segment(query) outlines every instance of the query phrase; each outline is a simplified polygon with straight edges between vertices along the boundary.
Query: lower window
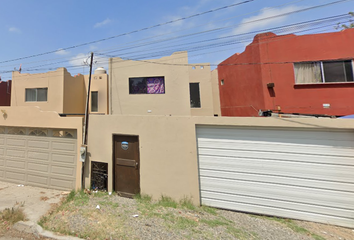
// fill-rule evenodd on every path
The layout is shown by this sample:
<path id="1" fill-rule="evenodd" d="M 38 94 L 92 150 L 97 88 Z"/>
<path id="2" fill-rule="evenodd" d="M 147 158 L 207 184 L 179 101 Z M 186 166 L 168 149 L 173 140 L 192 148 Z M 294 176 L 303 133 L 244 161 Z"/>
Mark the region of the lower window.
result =
<path id="1" fill-rule="evenodd" d="M 190 107 L 193 108 L 199 108 L 201 107 L 200 94 L 199 83 L 190 83 Z"/>
<path id="2" fill-rule="evenodd" d="M 25 98 L 26 102 L 34 102 L 43 101 L 47 101 L 47 92 L 48 88 L 33 88 L 31 89 L 25 89 Z"/>

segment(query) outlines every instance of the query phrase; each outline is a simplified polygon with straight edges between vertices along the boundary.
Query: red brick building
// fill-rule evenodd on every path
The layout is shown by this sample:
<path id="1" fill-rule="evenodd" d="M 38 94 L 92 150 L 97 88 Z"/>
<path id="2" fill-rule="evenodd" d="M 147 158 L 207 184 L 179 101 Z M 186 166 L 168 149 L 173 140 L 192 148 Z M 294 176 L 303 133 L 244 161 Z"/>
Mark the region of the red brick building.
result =
<path id="1" fill-rule="evenodd" d="M 0 81 L 0 106 L 10 106 L 11 104 L 11 80 L 10 80 L 6 82 L 2 81 Z"/>
<path id="2" fill-rule="evenodd" d="M 354 106 L 352 98 L 354 94 L 353 68 L 354 48 L 354 29 L 349 29 L 339 32 L 296 36 L 295 34 L 278 36 L 272 33 L 257 34 L 252 42 L 242 54 L 235 54 L 218 65 L 221 112 L 223 116 L 258 116 L 259 110 L 280 110 L 285 113 L 314 114 L 334 115 L 338 116 L 354 114 Z"/>

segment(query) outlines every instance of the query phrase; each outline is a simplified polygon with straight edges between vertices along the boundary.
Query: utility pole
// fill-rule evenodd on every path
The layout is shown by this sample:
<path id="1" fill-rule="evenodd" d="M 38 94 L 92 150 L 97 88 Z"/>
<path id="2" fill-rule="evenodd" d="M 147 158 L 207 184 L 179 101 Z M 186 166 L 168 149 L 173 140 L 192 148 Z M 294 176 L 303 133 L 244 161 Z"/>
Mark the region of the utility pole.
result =
<path id="1" fill-rule="evenodd" d="M 89 76 L 87 93 L 86 102 L 85 114 L 84 121 L 83 132 L 82 141 L 82 145 L 80 149 L 80 159 L 82 162 L 82 169 L 81 174 L 82 174 L 81 178 L 82 182 L 82 189 L 85 189 L 85 175 L 84 177 L 85 169 L 85 164 L 87 148 L 87 138 L 88 120 L 89 114 L 88 116 L 89 106 L 90 95 L 91 79 L 92 72 L 93 58 L 93 52 L 91 52 L 90 69 Z"/>

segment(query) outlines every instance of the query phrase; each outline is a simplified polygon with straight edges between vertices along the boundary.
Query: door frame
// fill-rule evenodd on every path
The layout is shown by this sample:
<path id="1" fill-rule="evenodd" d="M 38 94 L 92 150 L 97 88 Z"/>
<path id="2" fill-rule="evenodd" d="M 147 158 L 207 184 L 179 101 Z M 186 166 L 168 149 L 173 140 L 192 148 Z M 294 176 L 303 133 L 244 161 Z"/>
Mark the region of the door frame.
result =
<path id="1" fill-rule="evenodd" d="M 123 134 L 113 133 L 112 136 L 112 191 L 116 191 L 115 180 L 115 174 L 116 176 L 115 169 L 115 136 L 124 136 L 133 137 L 137 137 L 139 145 L 138 146 L 138 153 L 139 159 L 138 172 L 139 180 L 138 178 L 139 188 L 139 193 L 141 193 L 140 175 L 140 168 L 141 164 L 140 153 L 140 139 L 139 135 L 127 134 Z"/>

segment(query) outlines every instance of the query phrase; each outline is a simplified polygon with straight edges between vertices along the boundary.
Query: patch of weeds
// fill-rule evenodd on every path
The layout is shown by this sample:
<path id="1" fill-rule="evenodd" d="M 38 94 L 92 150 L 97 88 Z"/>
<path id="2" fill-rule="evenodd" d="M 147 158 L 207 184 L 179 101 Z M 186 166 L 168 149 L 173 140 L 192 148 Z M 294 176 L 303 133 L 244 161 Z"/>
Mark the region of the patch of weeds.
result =
<path id="1" fill-rule="evenodd" d="M 106 201 L 99 201 L 98 204 L 102 206 L 111 206 L 112 208 L 116 208 L 120 205 L 119 204 L 114 202 L 105 200 Z"/>
<path id="2" fill-rule="evenodd" d="M 290 219 L 274 217 L 262 216 L 264 218 L 271 220 L 276 221 L 285 225 L 292 230 L 297 233 L 298 233 L 311 236 L 313 238 L 316 240 L 325 240 L 325 238 L 313 233 L 306 229 L 297 225 L 297 224 Z"/>
<path id="3" fill-rule="evenodd" d="M 42 216 L 38 222 L 38 226 L 39 224 L 43 229 L 46 222 L 47 223 L 49 219 L 49 217 L 47 216 Z"/>
<path id="4" fill-rule="evenodd" d="M 159 201 L 158 200 L 158 205 L 164 207 L 178 208 L 177 207 L 178 205 L 176 201 L 175 201 L 170 197 L 162 195 Z"/>
<path id="5" fill-rule="evenodd" d="M 194 221 L 194 220 L 183 217 L 178 217 L 175 222 L 174 227 L 175 227 L 179 229 L 189 229 L 194 228 L 198 226 L 198 222 Z"/>
<path id="6" fill-rule="evenodd" d="M 180 200 L 180 203 L 181 207 L 186 208 L 190 210 L 196 210 L 196 206 L 193 203 L 191 199 L 191 198 L 184 197 L 184 198 Z"/>
<path id="7" fill-rule="evenodd" d="M 201 206 L 201 207 L 200 209 L 205 212 L 213 215 L 217 215 L 217 210 L 214 208 L 207 206 Z"/>
<path id="8" fill-rule="evenodd" d="M 251 235 L 251 236 L 244 231 L 240 229 L 238 229 L 233 226 L 229 225 L 228 227 L 227 225 L 227 229 L 228 233 L 229 233 L 234 236 L 238 239 L 245 240 L 251 239 L 255 239 L 257 237 L 253 235 Z"/>
<path id="9" fill-rule="evenodd" d="M 19 221 L 23 221 L 27 218 L 26 217 L 25 213 L 24 213 L 22 208 L 16 207 L 12 207 L 11 209 L 9 208 L 4 209 L 1 213 L 0 211 L 0 219 L 3 221 L 10 222 L 8 223 L 13 224 Z"/>
<path id="10" fill-rule="evenodd" d="M 73 201 L 75 197 L 76 192 L 74 191 L 76 190 L 72 190 L 68 195 L 65 201 L 67 203 Z"/>
<path id="11" fill-rule="evenodd" d="M 74 196 L 74 197 L 73 201 L 75 206 L 81 206 L 86 205 L 89 201 L 89 196 L 83 191 L 78 191 Z M 70 193 L 68 197 L 69 199 L 69 197 L 71 193 Z"/>
<path id="12" fill-rule="evenodd" d="M 230 225 L 230 223 L 222 220 L 217 219 L 211 220 L 201 219 L 200 222 L 205 224 L 209 226 L 210 227 L 226 226 Z"/>
<path id="13" fill-rule="evenodd" d="M 152 199 L 153 198 L 149 195 L 145 194 L 136 194 L 133 198 L 137 200 L 138 202 L 143 203 L 141 202 L 146 203 L 151 203 Z"/>
<path id="14" fill-rule="evenodd" d="M 104 197 L 108 197 L 108 193 L 107 192 L 99 191 L 97 192 L 93 192 L 92 195 L 94 197 L 100 198 Z"/>

